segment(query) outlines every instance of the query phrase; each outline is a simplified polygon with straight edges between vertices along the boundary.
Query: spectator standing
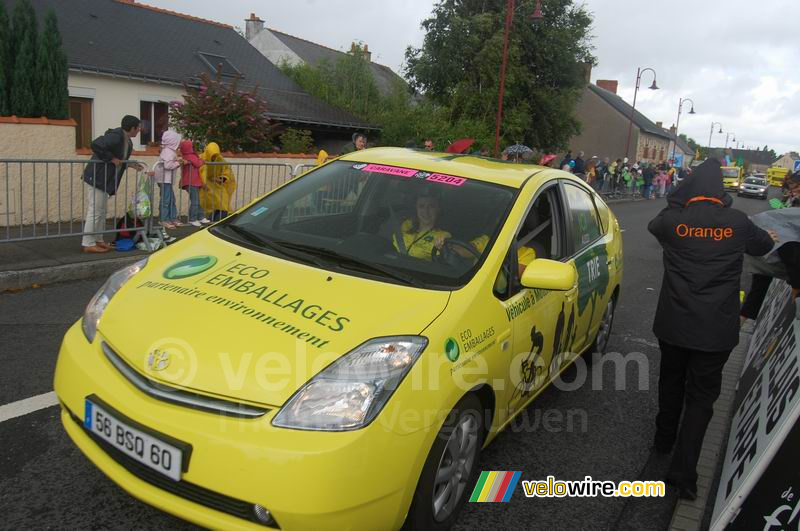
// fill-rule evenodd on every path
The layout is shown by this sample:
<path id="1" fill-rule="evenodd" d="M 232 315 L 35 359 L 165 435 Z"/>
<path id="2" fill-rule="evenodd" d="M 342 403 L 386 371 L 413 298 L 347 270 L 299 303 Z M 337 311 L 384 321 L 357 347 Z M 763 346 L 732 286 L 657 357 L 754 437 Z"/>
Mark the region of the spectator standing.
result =
<path id="1" fill-rule="evenodd" d="M 362 133 L 354 133 L 352 136 L 352 143 L 348 143 L 343 149 L 343 153 L 349 153 L 355 151 L 359 151 L 365 149 L 367 145 L 367 137 Z"/>
<path id="2" fill-rule="evenodd" d="M 582 176 L 586 171 L 586 163 L 583 158 L 585 152 L 580 151 L 575 159 L 575 164 L 573 170 L 576 175 Z"/>
<path id="3" fill-rule="evenodd" d="M 656 237 L 663 249 L 664 273 L 653 329 L 660 345 L 659 410 L 656 418 L 655 451 L 668 454 L 676 445 L 665 481 L 678 488 L 679 497 L 697 499 L 697 464 L 706 430 L 713 413 L 713 405 L 720 393 L 722 369 L 730 353 L 738 342 L 739 320 L 739 285 L 744 254 L 760 256 L 772 249 L 774 236 L 759 228 L 742 212 L 730 208 L 733 199 L 723 191 L 721 166 L 718 160 L 709 159 L 677 190 L 669 196 L 668 205 L 649 223 L 648 230 Z"/>
<path id="4" fill-rule="evenodd" d="M 183 161 L 181 169 L 181 174 L 180 187 L 188 192 L 190 201 L 188 216 L 189 224 L 196 227 L 210 223 L 210 220 L 203 215 L 200 203 L 200 191 L 207 188 L 201 176 L 200 169 L 205 163 L 198 156 L 195 151 L 191 140 L 186 139 L 181 141 L 179 147 Z"/>
<path id="5" fill-rule="evenodd" d="M 206 217 L 210 216 L 211 221 L 218 221 L 226 217 L 231 209 L 231 201 L 236 189 L 236 182 L 235 177 L 222 155 L 218 143 L 210 142 L 199 156 L 205 163 L 200 170 L 202 180 L 205 186 L 200 194 L 201 208 L 208 213 Z M 211 165 L 207 163 L 216 163 Z"/>
<path id="6" fill-rule="evenodd" d="M 424 149 L 427 151 L 433 151 L 434 149 L 434 144 L 432 139 L 427 137 L 424 141 Z"/>
<path id="7" fill-rule="evenodd" d="M 87 208 L 82 241 L 82 251 L 88 253 L 104 253 L 110 250 L 111 246 L 105 242 L 102 232 L 105 228 L 106 220 L 107 202 L 109 197 L 115 195 L 123 174 L 129 165 L 140 171 L 144 168 L 138 163 L 127 163 L 133 150 L 132 138 L 138 135 L 140 127 L 140 119 L 127 114 L 121 121 L 121 127 L 107 130 L 105 134 L 95 139 L 91 144 L 92 156 L 83 173 L 83 179 L 85 186 Z"/>
<path id="8" fill-rule="evenodd" d="M 655 176 L 655 172 L 654 168 L 652 164 L 645 165 L 643 172 L 643 179 L 644 183 L 643 192 L 643 197 L 646 199 L 654 199 L 651 194 L 652 194 L 653 183 Z"/>
<path id="9" fill-rule="evenodd" d="M 559 167 L 563 169 L 565 165 L 566 166 L 570 164 L 570 162 L 574 162 L 573 159 L 571 150 L 566 153 L 566 154 L 562 160 L 559 164 Z"/>
<path id="10" fill-rule="evenodd" d="M 178 216 L 173 185 L 176 170 L 184 163 L 178 152 L 181 136 L 175 131 L 167 130 L 162 135 L 159 159 L 154 168 L 155 181 L 160 189 L 160 207 L 159 214 L 162 227 L 171 229 L 181 225 L 178 220 Z"/>

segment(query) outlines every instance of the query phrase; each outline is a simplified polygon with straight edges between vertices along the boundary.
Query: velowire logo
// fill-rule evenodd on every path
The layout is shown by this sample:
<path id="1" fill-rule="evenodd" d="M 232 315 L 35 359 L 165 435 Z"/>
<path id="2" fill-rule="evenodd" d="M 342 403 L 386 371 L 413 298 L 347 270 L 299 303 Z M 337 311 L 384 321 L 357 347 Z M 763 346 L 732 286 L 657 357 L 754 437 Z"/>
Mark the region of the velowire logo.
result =
<path id="1" fill-rule="evenodd" d="M 168 267 L 163 273 L 163 277 L 167 279 L 174 280 L 190 277 L 201 273 L 213 267 L 217 262 L 217 258 L 213 256 L 198 256 L 182 260 Z"/>

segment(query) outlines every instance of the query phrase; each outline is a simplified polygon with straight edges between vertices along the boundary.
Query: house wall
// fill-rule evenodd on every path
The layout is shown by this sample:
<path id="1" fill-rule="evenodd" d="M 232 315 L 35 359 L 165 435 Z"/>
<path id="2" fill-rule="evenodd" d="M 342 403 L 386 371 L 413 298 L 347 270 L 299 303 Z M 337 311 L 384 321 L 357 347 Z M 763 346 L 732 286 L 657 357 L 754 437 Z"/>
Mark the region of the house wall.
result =
<path id="1" fill-rule="evenodd" d="M 664 162 L 670 157 L 669 147 L 670 143 L 669 139 L 646 133 L 642 133 L 639 137 L 637 145 L 635 160 L 647 162 L 660 163 Z"/>
<path id="2" fill-rule="evenodd" d="M 610 106 L 590 89 L 586 88 L 581 99 L 577 104 L 575 114 L 578 119 L 582 124 L 582 130 L 580 134 L 572 138 L 569 145 L 574 154 L 583 151 L 587 157 L 597 156 L 601 159 L 607 157 L 611 160 L 625 157 L 625 150 L 629 124 L 629 120 Z M 631 153 L 634 153 L 634 147 L 639 143 L 639 130 L 634 123 L 631 136 Z"/>
<path id="3" fill-rule="evenodd" d="M 77 154 L 75 148 L 75 125 L 71 120 L 55 121 L 32 119 L 0 118 L 0 227 L 38 224 L 47 226 L 51 233 L 60 230 L 67 232 L 80 231 L 80 224 L 58 226 L 54 224 L 83 220 L 85 206 L 85 188 L 81 176 L 90 153 L 84 152 Z M 225 154 L 237 181 L 237 187 L 232 206 L 237 209 L 286 181 L 303 165 L 307 167 L 315 164 L 314 155 Z M 108 200 L 108 218 L 124 215 L 135 188 L 136 174 L 131 169 L 122 180 L 117 195 Z M 131 158 L 146 163 L 151 169 L 158 159 L 158 150 L 152 149 L 145 151 L 134 151 Z M 188 196 L 174 183 L 180 214 L 188 214 Z M 0 231 L 0 241 L 5 237 L 5 232 Z M 21 159 L 25 162 L 8 162 Z M 158 210 L 156 201 L 154 211 Z"/>
<path id="4" fill-rule="evenodd" d="M 183 87 L 170 85 L 144 82 L 98 75 L 84 74 L 69 72 L 68 84 L 70 96 L 83 97 L 93 99 L 92 115 L 93 120 L 92 133 L 92 138 L 99 136 L 109 129 L 120 127 L 121 118 L 127 114 L 139 117 L 141 109 L 140 105 L 142 101 L 154 101 L 168 103 L 172 101 L 182 101 L 184 92 Z M 134 141 L 134 148 L 140 150 L 143 146 L 140 141 L 141 137 L 137 137 Z"/>
<path id="5" fill-rule="evenodd" d="M 796 159 L 789 154 L 785 154 L 773 164 L 773 166 L 787 169 L 791 171 L 794 169 L 794 162 Z"/>
<path id="6" fill-rule="evenodd" d="M 272 63 L 279 66 L 285 61 L 294 66 L 299 64 L 303 64 L 303 60 L 293 51 L 267 29 L 262 29 L 249 41 L 254 47 Z"/>

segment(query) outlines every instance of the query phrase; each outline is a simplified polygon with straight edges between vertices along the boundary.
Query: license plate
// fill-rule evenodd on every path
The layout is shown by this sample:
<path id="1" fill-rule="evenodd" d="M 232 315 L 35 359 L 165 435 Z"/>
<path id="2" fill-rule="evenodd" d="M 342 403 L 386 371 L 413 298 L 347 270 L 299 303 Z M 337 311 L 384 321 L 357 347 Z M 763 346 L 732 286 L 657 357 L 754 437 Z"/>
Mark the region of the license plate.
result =
<path id="1" fill-rule="evenodd" d="M 182 450 L 160 439 L 117 419 L 103 407 L 86 398 L 85 406 L 84 426 L 94 434 L 110 444 L 115 448 L 144 465 L 176 481 L 181 479 L 183 456 Z"/>

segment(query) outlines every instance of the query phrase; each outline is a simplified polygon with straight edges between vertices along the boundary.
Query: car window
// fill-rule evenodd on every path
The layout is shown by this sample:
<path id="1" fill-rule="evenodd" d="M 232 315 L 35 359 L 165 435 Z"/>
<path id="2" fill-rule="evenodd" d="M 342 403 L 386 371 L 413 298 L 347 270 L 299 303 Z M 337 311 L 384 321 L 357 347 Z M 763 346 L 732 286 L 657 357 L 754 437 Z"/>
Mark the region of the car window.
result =
<path id="1" fill-rule="evenodd" d="M 751 178 L 745 178 L 745 183 L 747 184 L 762 185 L 766 185 L 766 181 L 762 178 L 749 177 Z"/>
<path id="2" fill-rule="evenodd" d="M 436 289 L 460 287 L 469 281 L 484 261 L 507 217 L 518 191 L 508 187 L 459 176 L 431 173 L 416 169 L 362 162 L 336 161 L 309 172 L 265 197 L 219 226 L 216 235 L 242 240 L 268 254 L 353 274 Z"/>
<path id="3" fill-rule="evenodd" d="M 559 260 L 563 256 L 565 247 L 560 237 L 560 227 L 558 201 L 559 195 L 558 188 L 554 186 L 541 192 L 535 197 L 527 214 L 517 233 L 513 247 L 509 251 L 507 258 L 495 282 L 495 295 L 503 301 L 517 293 L 521 289 L 520 280 L 522 272 L 535 259 L 542 258 Z"/>
<path id="4" fill-rule="evenodd" d="M 569 216 L 571 219 L 571 239 L 576 253 L 600 237 L 601 231 L 597 213 L 593 200 L 588 192 L 572 184 L 566 183 L 564 187 L 569 208 Z"/>

